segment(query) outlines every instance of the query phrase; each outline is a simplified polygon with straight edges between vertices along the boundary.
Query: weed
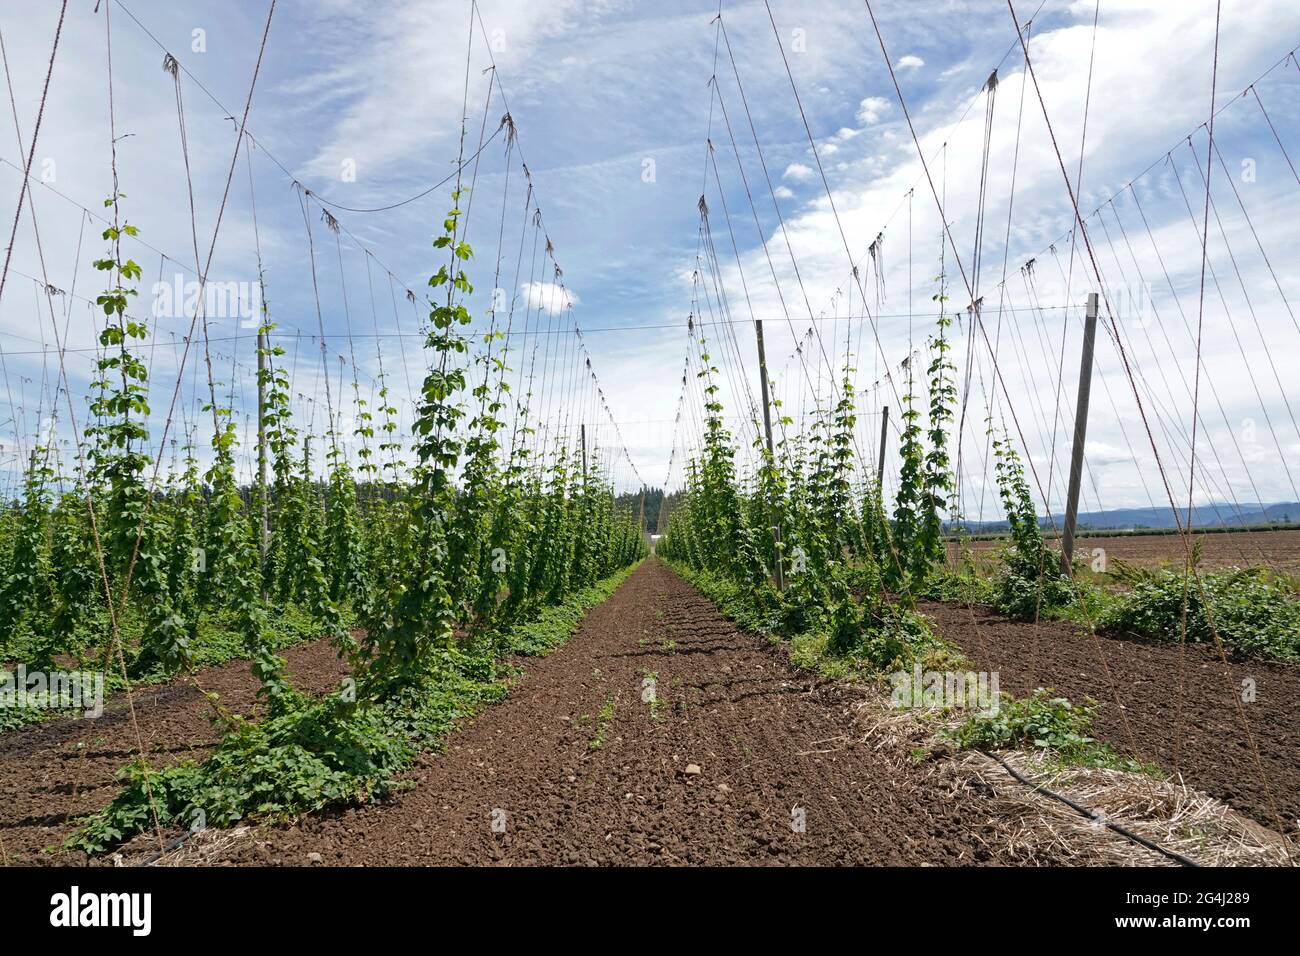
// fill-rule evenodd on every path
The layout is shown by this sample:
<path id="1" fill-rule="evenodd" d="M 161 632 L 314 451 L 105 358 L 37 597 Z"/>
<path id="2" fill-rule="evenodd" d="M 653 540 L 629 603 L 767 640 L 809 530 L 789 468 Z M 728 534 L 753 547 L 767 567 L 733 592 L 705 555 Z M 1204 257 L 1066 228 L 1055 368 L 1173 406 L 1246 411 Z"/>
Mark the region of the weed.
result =
<path id="1" fill-rule="evenodd" d="M 1300 659 L 1300 603 L 1294 590 L 1286 582 L 1274 579 L 1261 570 L 1236 570 L 1200 574 L 1201 582 L 1186 578 L 1182 570 L 1165 570 L 1129 576 L 1135 584 L 1127 594 L 1119 597 L 1103 612 L 1099 625 L 1102 629 L 1162 641 L 1180 641 L 1184 633 L 1184 601 L 1186 605 L 1185 640 L 1195 643 L 1213 642 L 1215 632 L 1230 650 L 1291 660 Z"/>
<path id="2" fill-rule="evenodd" d="M 1017 698 L 1003 692 L 996 712 L 973 714 L 958 726 L 943 733 L 962 748 L 993 751 L 1029 747 L 1047 754 L 1051 760 L 1062 766 L 1104 767 L 1146 772 L 1150 769 L 1135 761 L 1118 755 L 1113 749 L 1090 736 L 1091 726 L 1100 705 L 1089 697 L 1077 705 L 1047 689 L 1039 688 L 1028 698 Z"/>
<path id="3" fill-rule="evenodd" d="M 606 733 L 614 718 L 616 705 L 613 698 L 609 698 L 601 709 L 597 716 L 595 734 L 588 744 L 589 750 L 597 750 L 603 747 Z"/>

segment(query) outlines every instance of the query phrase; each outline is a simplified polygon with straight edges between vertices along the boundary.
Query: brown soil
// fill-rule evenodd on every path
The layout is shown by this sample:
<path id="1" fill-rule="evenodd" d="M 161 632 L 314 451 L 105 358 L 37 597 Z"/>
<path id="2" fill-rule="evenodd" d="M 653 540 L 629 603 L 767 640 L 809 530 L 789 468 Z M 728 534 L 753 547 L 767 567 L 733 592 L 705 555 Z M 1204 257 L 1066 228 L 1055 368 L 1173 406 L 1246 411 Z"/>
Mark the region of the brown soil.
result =
<path id="1" fill-rule="evenodd" d="M 899 747 L 861 730 L 863 692 L 791 670 L 781 649 L 728 623 L 716 608 L 660 561 L 649 561 L 584 620 L 574 638 L 546 660 L 530 660 L 506 700 L 483 711 L 450 737 L 446 753 L 426 755 L 384 802 L 310 816 L 291 826 L 263 826 L 205 834 L 174 856 L 184 863 L 373 865 L 378 864 L 957 864 L 1067 861 L 1051 840 L 1024 856 L 1028 830 L 987 785 L 932 762 L 916 763 Z M 63 720 L 11 733 L 0 740 L 0 863 L 84 863 L 81 855 L 41 851 L 64 840 L 75 818 L 102 806 L 118 791 L 113 775 L 137 754 L 135 731 L 120 697 L 99 720 Z M 1183 721 L 1174 720 L 1178 649 L 1100 639 L 1133 725 L 1138 756 L 1170 766 L 1171 728 L 1183 727 L 1181 764 L 1187 779 L 1269 825 L 1275 826 L 1217 665 L 1204 648 L 1187 648 Z M 1063 624 L 1017 625 L 980 611 L 931 605 L 940 629 L 986 667 L 1001 670 L 1003 688 L 1024 693 L 1048 676 L 1063 693 L 1112 701 L 1091 640 Z M 1280 810 L 1292 829 L 1300 807 L 1295 724 L 1283 706 L 1300 692 L 1298 669 L 1254 662 L 1232 666 L 1232 681 L 1247 673 L 1258 681 L 1258 701 L 1247 709 Z M 140 690 L 135 704 L 141 734 L 153 764 L 204 757 L 215 739 L 210 706 L 188 681 Z M 285 653 L 298 685 L 317 691 L 334 686 L 345 670 L 325 641 Z M 233 712 L 255 712 L 255 683 L 241 661 L 203 672 L 199 681 Z M 1098 735 L 1128 751 L 1117 708 L 1107 702 L 1097 725 Z M 128 862 L 138 862 L 158 847 L 151 836 L 123 849 Z M 659 702 L 653 709 L 644 692 L 653 675 Z"/>
<path id="2" fill-rule="evenodd" d="M 574 638 L 550 657 L 532 663 L 508 696 L 454 733 L 444 754 L 429 755 L 403 780 L 407 787 L 385 802 L 309 817 L 290 827 L 257 827 L 239 840 L 215 840 L 215 863 L 304 865 L 317 853 L 324 864 L 967 864 L 997 859 L 983 841 L 995 821 L 987 797 L 942 783 L 928 768 L 888 761 L 853 732 L 850 691 L 791 671 L 780 650 L 728 623 L 713 605 L 659 561 L 645 563 L 608 601 L 588 614 Z M 655 674 L 659 703 L 654 711 L 643 697 L 643 680 Z M 798 807 L 806 813 L 804 833 L 791 826 Z"/>
<path id="3" fill-rule="evenodd" d="M 120 789 L 114 775 L 138 756 L 139 746 L 125 694 L 117 693 L 108 703 L 98 719 L 60 719 L 7 733 L 0 738 L 0 865 L 84 862 L 83 854 L 45 848 L 59 846 L 74 828 L 73 821 L 106 805 Z M 190 680 L 181 678 L 165 684 L 137 688 L 133 694 L 139 735 L 152 767 L 204 757 L 219 736 L 211 720 L 215 710 Z M 318 641 L 282 651 L 295 685 L 307 691 L 322 691 L 337 684 L 347 671 L 328 641 Z M 256 683 L 245 661 L 234 661 L 200 672 L 196 679 L 204 692 L 218 694 L 221 706 L 232 713 L 256 713 Z"/>
<path id="4" fill-rule="evenodd" d="M 1119 750 L 1181 775 L 1187 783 L 1221 799 L 1266 826 L 1294 835 L 1300 825 L 1300 740 L 1300 667 L 1256 659 L 1230 659 L 1226 670 L 1214 646 L 1143 643 L 1086 634 L 1078 625 L 1055 621 L 1037 624 L 1012 622 L 987 609 L 931 603 L 918 608 L 934 620 L 939 633 L 962 648 L 980 670 L 1000 672 L 1001 689 L 1021 696 L 1047 685 L 1076 702 L 1088 695 L 1102 704 L 1093 733 Z M 1261 757 L 1257 765 L 1238 708 L 1243 679 L 1255 680 L 1256 700 L 1240 704 Z"/>
<path id="5" fill-rule="evenodd" d="M 1300 574 L 1300 530 L 1260 530 L 1199 534 L 1193 536 L 1202 548 L 1202 568 L 1237 567 L 1265 567 L 1290 574 Z M 1137 535 L 1083 536 L 1076 540 L 1076 556 L 1090 556 L 1094 548 L 1104 549 L 1108 560 L 1119 559 L 1141 567 L 1156 568 L 1166 565 L 1181 566 L 1184 559 L 1182 540 L 1177 534 L 1145 534 Z M 992 560 L 994 551 L 1005 545 L 1005 540 L 980 540 L 970 542 L 978 560 Z M 949 543 L 950 561 L 954 554 L 955 544 Z"/>

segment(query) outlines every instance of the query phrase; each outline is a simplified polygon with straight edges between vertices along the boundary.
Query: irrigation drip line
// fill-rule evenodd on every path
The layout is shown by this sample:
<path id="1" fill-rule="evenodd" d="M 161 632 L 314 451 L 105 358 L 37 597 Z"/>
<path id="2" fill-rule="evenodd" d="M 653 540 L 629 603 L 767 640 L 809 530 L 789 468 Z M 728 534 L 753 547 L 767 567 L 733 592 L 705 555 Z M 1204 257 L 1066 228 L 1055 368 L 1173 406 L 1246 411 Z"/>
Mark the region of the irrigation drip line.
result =
<path id="1" fill-rule="evenodd" d="M 161 858 L 168 853 L 172 852 L 181 847 L 192 834 L 188 831 L 174 839 L 135 865 L 139 868 L 152 867 L 156 865 Z"/>
<path id="2" fill-rule="evenodd" d="M 1093 822 L 1101 825 L 1135 844 L 1157 853 L 1186 867 L 1199 868 L 1200 864 L 1184 856 L 1111 821 L 1102 814 L 1078 803 L 1070 798 L 1024 776 L 998 754 L 987 750 L 978 751 L 999 763 L 1011 776 L 1021 783 L 1040 793 L 1069 807 Z"/>

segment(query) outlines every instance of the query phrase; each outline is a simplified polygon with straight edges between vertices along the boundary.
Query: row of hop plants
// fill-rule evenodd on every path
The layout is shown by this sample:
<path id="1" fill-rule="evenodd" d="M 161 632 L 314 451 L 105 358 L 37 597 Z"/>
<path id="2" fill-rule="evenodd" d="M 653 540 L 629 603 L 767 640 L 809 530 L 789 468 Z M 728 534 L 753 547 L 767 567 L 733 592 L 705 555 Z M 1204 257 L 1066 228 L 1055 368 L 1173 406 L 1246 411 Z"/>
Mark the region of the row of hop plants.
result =
<path id="1" fill-rule="evenodd" d="M 122 239 L 138 229 L 118 220 L 119 194 L 107 199 L 115 223 L 102 233 L 109 250 L 94 266 L 107 276 L 97 372 L 91 385 L 83 456 L 67 467 L 49 446 L 33 450 L 20 497 L 0 507 L 0 664 L 48 668 L 64 657 L 98 662 L 113 683 L 189 673 L 214 659 L 247 658 L 268 715 L 255 735 L 246 720 L 214 706 L 226 735 L 211 765 L 159 772 L 142 760 L 128 769 L 129 787 L 83 834 L 80 845 L 95 850 L 198 806 L 216 768 L 225 767 L 220 793 L 247 796 L 222 803 L 225 821 L 248 813 L 255 785 L 228 779 L 257 748 L 337 763 L 339 738 L 370 728 L 349 752 L 361 764 L 312 774 L 290 759 L 277 772 L 303 779 L 260 781 L 281 791 L 311 793 L 282 807 L 290 813 L 378 783 L 394 768 L 385 754 L 411 745 L 414 714 L 455 671 L 491 677 L 503 634 L 632 565 L 645 554 L 645 536 L 630 508 L 616 507 L 612 483 L 599 459 L 584 470 L 580 449 L 538 441 L 528 413 L 532 394 L 512 396 L 501 333 L 468 336 L 471 250 L 461 233 L 459 209 L 450 210 L 434 246 L 445 261 L 429 279 L 431 306 L 424 345 L 428 368 L 418 395 L 413 432 L 404 440 L 383 374 L 373 410 L 354 388 L 357 454 L 351 462 L 332 420 L 323 436 L 301 430 L 293 414 L 289 379 L 264 308 L 260 383 L 266 396 L 261 416 L 270 481 L 241 485 L 236 472 L 238 437 L 232 410 L 217 403 L 217 384 L 210 381 L 211 463 L 201 470 L 193 430 L 187 436 L 182 467 L 172 466 L 156 484 L 150 448 L 148 365 L 140 356 L 151 330 L 129 313 L 141 268 L 121 253 Z M 285 672 L 286 621 L 300 637 L 328 636 L 349 666 L 351 691 L 318 701 L 295 690 Z M 313 470 L 312 441 L 325 442 L 325 475 Z M 303 783 L 339 776 L 338 793 Z"/>
<path id="2" fill-rule="evenodd" d="M 787 636 L 818 634 L 824 642 L 823 652 L 881 672 L 939 652 L 940 644 L 913 609 L 915 598 L 940 596 L 961 575 L 948 565 L 945 527 L 961 527 L 948 444 L 956 400 L 956 372 L 950 357 L 949 317 L 942 292 L 934 296 L 939 312 L 935 333 L 929 338 L 924 411 L 909 359 L 902 417 L 900 483 L 891 506 L 859 463 L 852 368 L 847 363 L 833 401 L 818 409 L 806 428 L 795 434 L 791 417 L 778 414 L 778 437 L 771 452 L 761 440 L 754 445 L 757 466 L 752 476 L 737 478 L 735 442 L 724 426 L 716 366 L 712 366 L 705 339 L 698 339 L 705 423 L 701 450 L 686 466 L 685 499 L 671 514 L 656 553 L 690 573 L 719 582 L 753 612 L 755 623 Z M 1006 437 L 994 436 L 996 479 L 1013 531 L 994 602 L 1020 614 L 1028 603 L 1069 601 L 1068 589 L 1043 542 L 1018 457 Z M 774 567 L 781 560 L 785 590 L 773 587 Z"/>
<path id="3" fill-rule="evenodd" d="M 452 211 L 436 244 L 451 259 L 429 281 L 445 301 L 431 310 L 427 342 L 432 365 L 421 388 L 414 427 L 415 463 L 408 467 L 387 385 L 381 381 L 374 413 L 355 389 L 357 464 L 344 453 L 343 435 L 306 435 L 294 421 L 289 380 L 279 346 L 264 345 L 261 379 L 266 398 L 261 420 L 269 462 L 270 482 L 241 485 L 236 476 L 237 432 L 230 408 L 211 403 L 211 465 L 200 471 L 192 432 L 184 447 L 183 467 L 173 466 L 153 488 L 148 371 L 140 352 L 150 328 L 128 312 L 140 266 L 121 255 L 121 236 L 138 234 L 134 225 L 110 226 L 103 234 L 110 251 L 94 265 L 110 277 L 99 301 L 106 319 L 91 393 L 83 462 L 62 462 L 50 446 L 33 449 L 19 498 L 0 505 L 0 660 L 50 666 L 57 656 L 111 648 L 114 626 L 126 637 L 128 674 L 177 673 L 195 664 L 205 622 L 216 615 L 242 636 L 246 650 L 262 662 L 261 678 L 274 685 L 279 667 L 267 654 L 268 615 L 291 605 L 306 612 L 319 628 L 377 671 L 400 674 L 418 668 L 424 647 L 448 642 L 455 633 L 496 629 L 607 575 L 639 557 L 643 536 L 628 508 L 616 510 L 611 486 L 598 460 L 584 476 L 576 448 L 537 449 L 523 395 L 514 427 L 503 443 L 510 393 L 503 356 L 491 350 L 500 333 L 488 333 L 477 352 L 461 330 L 471 319 L 463 300 L 473 291 L 461 265 L 473 252 L 456 234 L 459 212 Z M 325 476 L 313 471 L 312 440 L 327 443 Z M 265 510 L 268 529 L 264 554 L 259 546 Z M 269 343 L 275 326 L 265 319 L 262 341 Z M 354 622 L 365 632 L 359 639 L 348 634 Z"/>
<path id="4" fill-rule="evenodd" d="M 723 410 L 706 340 L 698 339 L 704 422 L 702 448 L 687 464 L 684 500 L 673 509 L 656 552 L 685 570 L 724 584 L 720 592 L 758 626 L 789 635 L 820 634 L 828 652 L 857 658 L 880 670 L 932 649 L 924 626 L 910 610 L 918 598 L 987 604 L 1019 622 L 1065 615 L 1107 632 L 1160 641 L 1222 642 L 1231 650 L 1286 659 L 1300 658 L 1300 601 L 1294 580 L 1261 567 L 1201 572 L 1196 548 L 1188 566 L 1146 572 L 1116 561 L 1099 582 L 1062 572 L 1059 553 L 1048 546 L 1021 457 L 1005 428 L 987 420 L 994 481 L 1009 530 L 992 568 L 977 567 L 965 536 L 949 452 L 957 396 L 944 294 L 938 293 L 936 331 L 928 340 L 924 383 L 915 381 L 912 357 L 907 364 L 899 447 L 899 483 L 891 503 L 858 461 L 851 367 L 845 367 L 839 391 L 800 432 L 782 415 L 773 452 L 757 440 L 753 475 L 737 478 L 735 441 L 723 426 Z M 778 557 L 786 573 L 783 592 L 772 585 Z M 949 540 L 957 544 L 949 561 Z"/>

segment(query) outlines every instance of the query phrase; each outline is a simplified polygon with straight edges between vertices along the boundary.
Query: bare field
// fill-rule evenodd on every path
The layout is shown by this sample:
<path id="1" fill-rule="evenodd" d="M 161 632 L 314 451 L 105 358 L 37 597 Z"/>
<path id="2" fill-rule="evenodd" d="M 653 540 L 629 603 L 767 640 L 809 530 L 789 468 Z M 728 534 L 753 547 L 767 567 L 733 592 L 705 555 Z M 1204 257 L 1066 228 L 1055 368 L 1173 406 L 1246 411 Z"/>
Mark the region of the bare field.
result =
<path id="1" fill-rule="evenodd" d="M 1195 534 L 1202 551 L 1201 567 L 1212 568 L 1262 566 L 1293 575 L 1300 574 L 1300 529 L 1262 530 Z M 1120 559 L 1138 566 L 1150 568 L 1180 564 L 1183 559 L 1183 543 L 1178 534 L 1118 534 L 1103 536 L 1087 536 L 1076 539 L 1076 556 L 1090 555 L 1094 549 L 1103 549 L 1108 560 Z M 981 565 L 993 559 L 993 553 L 1005 545 L 1005 538 L 970 542 Z M 956 542 L 949 542 L 949 561 L 955 557 Z"/>

